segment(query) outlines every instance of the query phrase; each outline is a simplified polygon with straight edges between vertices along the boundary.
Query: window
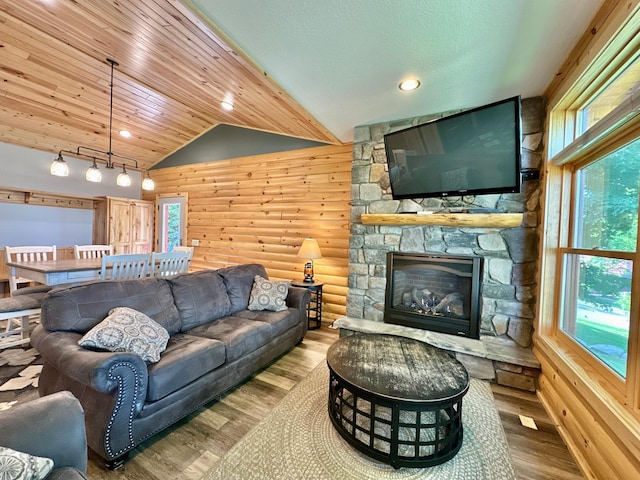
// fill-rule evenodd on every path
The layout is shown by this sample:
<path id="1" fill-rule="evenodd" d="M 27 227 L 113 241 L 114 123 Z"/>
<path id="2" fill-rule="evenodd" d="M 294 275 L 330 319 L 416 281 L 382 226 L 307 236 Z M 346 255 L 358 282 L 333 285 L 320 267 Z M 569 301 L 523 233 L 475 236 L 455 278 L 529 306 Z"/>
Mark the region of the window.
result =
<path id="1" fill-rule="evenodd" d="M 609 62 L 600 64 L 601 70 L 589 72 L 552 107 L 549 138 L 551 192 L 548 201 L 555 209 L 545 228 L 555 230 L 554 251 L 545 267 L 541 283 L 552 277 L 553 287 L 547 289 L 541 301 L 541 336 L 553 339 L 555 347 L 563 351 L 567 360 L 592 373 L 594 382 L 610 391 L 617 391 L 622 404 L 633 405 L 631 399 L 640 394 L 640 353 L 636 347 L 640 342 L 640 248 L 638 240 L 640 190 L 640 63 L 640 44 L 634 52 L 623 50 Z M 640 418 L 640 408 L 634 408 Z"/>
<path id="2" fill-rule="evenodd" d="M 568 247 L 563 249 L 560 329 L 576 341 L 600 361 L 622 378 L 626 378 L 628 354 L 633 266 L 636 260 L 638 217 L 638 187 L 640 180 L 640 139 L 574 171 L 573 212 L 573 235 Z"/>
<path id="3" fill-rule="evenodd" d="M 603 2 L 601 9 L 588 30 L 561 67 L 562 78 L 556 76 L 546 91 L 548 114 L 546 125 L 542 244 L 539 283 L 539 299 L 534 351 L 542 365 L 539 389 L 540 398 L 561 427 L 569 447 L 585 470 L 597 478 L 628 478 L 630 472 L 637 472 L 640 459 L 637 447 L 640 428 L 640 246 L 638 218 L 640 199 L 640 36 L 637 29 L 640 18 L 640 7 L 636 2 L 632 11 L 623 9 L 621 2 Z"/>
<path id="4" fill-rule="evenodd" d="M 612 81 L 592 100 L 579 110 L 578 121 L 578 135 L 583 133 L 600 121 L 633 94 L 640 84 L 640 62 L 637 58 L 627 67 Z"/>

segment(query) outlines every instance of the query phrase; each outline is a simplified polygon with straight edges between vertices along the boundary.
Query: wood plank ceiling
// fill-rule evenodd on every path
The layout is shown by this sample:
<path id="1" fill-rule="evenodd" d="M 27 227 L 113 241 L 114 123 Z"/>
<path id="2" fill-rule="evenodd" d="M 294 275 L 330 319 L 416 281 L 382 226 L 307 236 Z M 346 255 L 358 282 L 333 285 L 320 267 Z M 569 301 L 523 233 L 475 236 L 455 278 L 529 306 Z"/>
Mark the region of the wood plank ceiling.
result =
<path id="1" fill-rule="evenodd" d="M 143 169 L 150 167 L 195 138 L 221 123 L 334 144 L 340 143 L 335 137 L 217 31 L 215 27 L 177 0 L 52 0 L 28 1 L 0 0 L 0 112 L 0 141 L 52 152 L 75 149 L 79 145 L 108 150 L 110 69 L 106 57 L 119 62 L 114 75 L 112 152 L 135 158 Z M 235 108 L 229 112 L 220 107 L 223 100 L 231 101 Z M 124 128 L 134 135 L 126 140 L 116 133 Z"/>

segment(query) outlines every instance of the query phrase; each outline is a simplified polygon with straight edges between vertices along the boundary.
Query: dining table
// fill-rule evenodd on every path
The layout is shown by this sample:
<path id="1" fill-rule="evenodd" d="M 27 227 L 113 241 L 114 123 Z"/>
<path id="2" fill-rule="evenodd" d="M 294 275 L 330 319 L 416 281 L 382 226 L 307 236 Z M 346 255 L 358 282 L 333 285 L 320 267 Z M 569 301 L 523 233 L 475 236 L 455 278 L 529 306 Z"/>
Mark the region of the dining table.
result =
<path id="1" fill-rule="evenodd" d="M 95 259 L 69 259 L 49 260 L 33 262 L 6 262 L 11 274 L 15 276 L 25 278 L 43 284 L 54 286 L 74 284 L 96 280 L 100 280 L 100 275 L 102 263 L 102 259 L 99 258 Z"/>

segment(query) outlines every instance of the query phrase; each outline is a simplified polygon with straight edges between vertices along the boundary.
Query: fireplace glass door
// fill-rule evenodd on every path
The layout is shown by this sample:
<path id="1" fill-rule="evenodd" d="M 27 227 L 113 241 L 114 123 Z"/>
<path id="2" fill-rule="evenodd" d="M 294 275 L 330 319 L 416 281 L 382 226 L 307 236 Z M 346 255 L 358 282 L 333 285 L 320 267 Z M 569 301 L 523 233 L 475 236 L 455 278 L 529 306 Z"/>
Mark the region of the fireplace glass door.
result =
<path id="1" fill-rule="evenodd" d="M 479 339 L 479 330 L 480 294 L 479 289 L 482 265 L 482 258 L 475 256 L 436 254 L 408 254 L 389 252 L 387 259 L 387 282 L 384 321 L 390 323 Z"/>

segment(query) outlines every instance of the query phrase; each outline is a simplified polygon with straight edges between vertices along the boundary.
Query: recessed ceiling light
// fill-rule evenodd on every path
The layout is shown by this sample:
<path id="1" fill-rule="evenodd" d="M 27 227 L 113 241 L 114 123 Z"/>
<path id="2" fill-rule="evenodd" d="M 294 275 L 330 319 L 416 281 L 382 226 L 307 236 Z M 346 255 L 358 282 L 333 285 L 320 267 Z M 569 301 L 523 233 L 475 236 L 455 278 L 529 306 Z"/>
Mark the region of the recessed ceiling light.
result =
<path id="1" fill-rule="evenodd" d="M 130 131 L 124 130 L 120 130 L 118 134 L 125 138 L 130 138 L 132 135 Z"/>
<path id="2" fill-rule="evenodd" d="M 234 109 L 234 107 L 232 103 L 227 101 L 222 101 L 221 104 L 222 108 L 227 111 L 230 111 Z"/>
<path id="3" fill-rule="evenodd" d="M 409 79 L 402 81 L 399 85 L 399 89 L 402 91 L 411 91 L 417 89 L 420 85 L 420 81 L 416 79 Z"/>

